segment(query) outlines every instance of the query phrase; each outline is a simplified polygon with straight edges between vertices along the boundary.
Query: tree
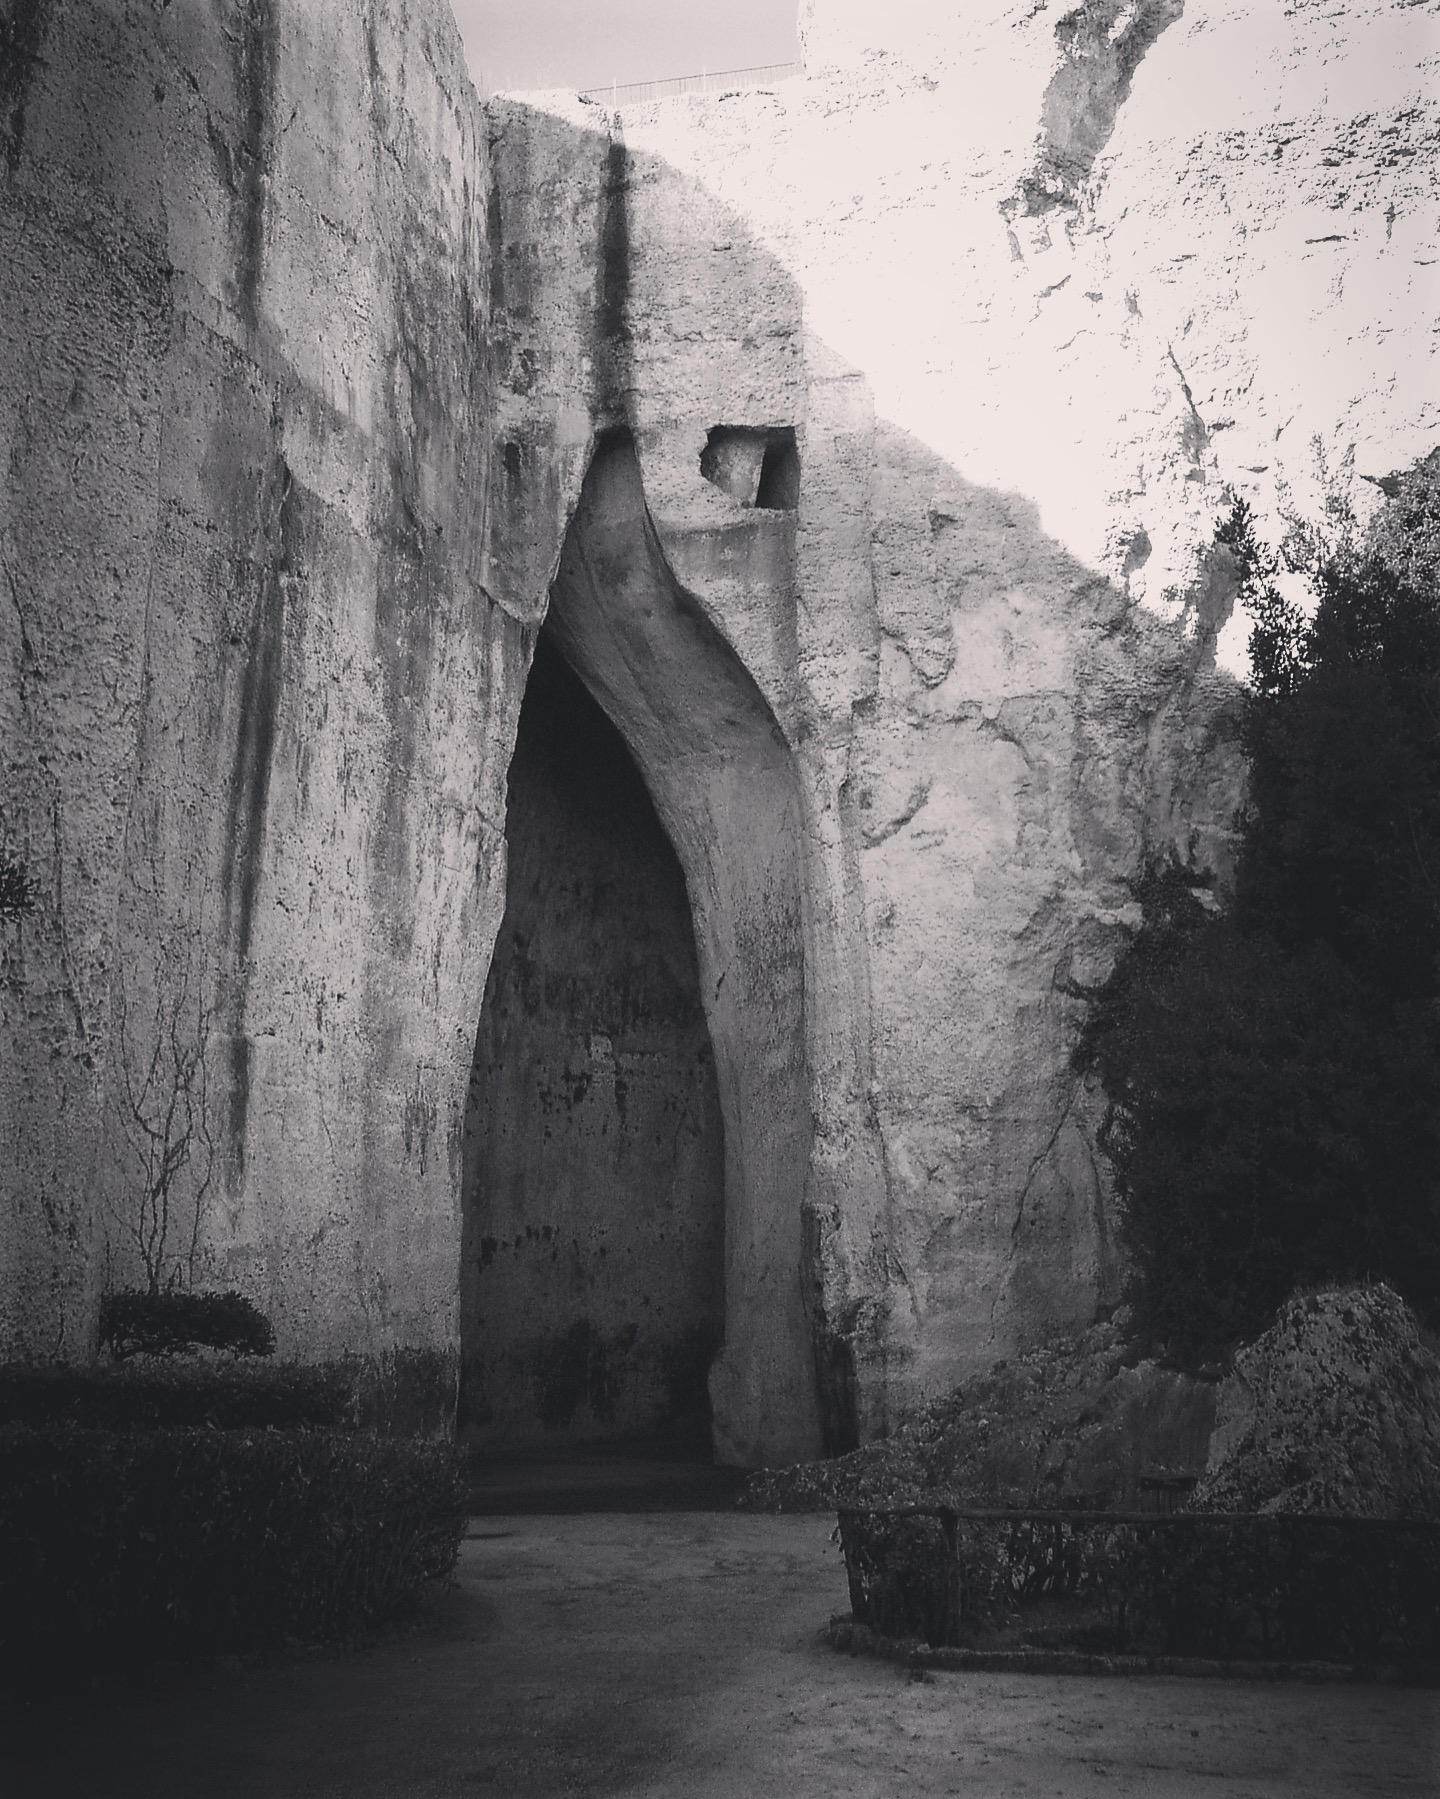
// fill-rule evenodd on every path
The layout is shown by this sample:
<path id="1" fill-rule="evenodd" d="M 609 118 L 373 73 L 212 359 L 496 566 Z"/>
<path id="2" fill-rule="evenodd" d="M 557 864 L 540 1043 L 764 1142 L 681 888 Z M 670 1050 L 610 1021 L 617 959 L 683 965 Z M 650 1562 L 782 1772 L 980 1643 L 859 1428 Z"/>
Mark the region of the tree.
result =
<path id="1" fill-rule="evenodd" d="M 1308 571 L 1319 602 L 1310 620 L 1276 589 L 1277 563 L 1257 541 L 1248 509 L 1238 501 L 1216 532 L 1235 557 L 1252 626 L 1253 685 L 1244 718 L 1250 777 L 1233 905 L 1224 913 L 1202 899 L 1204 882 L 1175 863 L 1148 869 L 1139 887 L 1144 923 L 1095 1001 L 1077 1060 L 1099 1072 L 1111 1103 L 1103 1138 L 1114 1164 L 1136 1274 L 1136 1319 L 1145 1336 L 1180 1362 L 1206 1361 L 1260 1331 L 1295 1286 L 1341 1278 L 1386 1277 L 1423 1315 L 1440 1322 L 1440 582 L 1440 455 L 1386 484 L 1389 502 L 1364 541 L 1325 551 Z"/>
<path id="2" fill-rule="evenodd" d="M 148 1049 L 139 1039 L 123 977 L 116 984 L 116 1044 L 120 1091 L 116 1102 L 134 1179 L 123 1202 L 110 1206 L 111 1217 L 140 1256 L 151 1296 L 181 1280 L 193 1285 L 206 1197 L 213 1177 L 216 1147 L 209 1123 L 208 1056 L 212 1011 L 191 993 L 192 977 L 189 961 L 157 983 L 153 1015 L 147 1022 Z"/>

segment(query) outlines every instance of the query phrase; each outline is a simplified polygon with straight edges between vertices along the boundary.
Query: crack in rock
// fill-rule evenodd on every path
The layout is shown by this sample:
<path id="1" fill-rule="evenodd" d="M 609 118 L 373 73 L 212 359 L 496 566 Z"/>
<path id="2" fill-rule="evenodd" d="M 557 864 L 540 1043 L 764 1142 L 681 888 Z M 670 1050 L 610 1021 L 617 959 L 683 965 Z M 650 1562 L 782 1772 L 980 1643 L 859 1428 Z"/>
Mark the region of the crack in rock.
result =
<path id="1" fill-rule="evenodd" d="M 1145 55 L 1166 28 L 1182 16 L 1185 0 L 1088 0 L 1058 21 L 1055 31 L 1062 58 L 1043 98 L 1040 139 L 1035 164 L 1003 209 L 1007 217 L 1041 215 L 1059 206 L 1078 206 L 1081 191 L 1115 126 L 1119 110 L 1129 96 L 1135 72 Z"/>

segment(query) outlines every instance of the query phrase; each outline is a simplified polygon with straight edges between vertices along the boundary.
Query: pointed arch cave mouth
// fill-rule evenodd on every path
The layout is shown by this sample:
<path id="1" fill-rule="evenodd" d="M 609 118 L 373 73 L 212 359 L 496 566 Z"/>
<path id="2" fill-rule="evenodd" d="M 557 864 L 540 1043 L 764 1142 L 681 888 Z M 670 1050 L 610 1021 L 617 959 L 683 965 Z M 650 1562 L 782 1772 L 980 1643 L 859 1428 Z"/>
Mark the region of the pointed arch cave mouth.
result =
<path id="1" fill-rule="evenodd" d="M 520 1448 L 643 1440 L 737 1464 L 804 1456 L 819 1446 L 814 1366 L 805 1314 L 801 1207 L 812 1131 L 806 1066 L 800 800 L 792 754 L 753 677 L 670 567 L 645 502 L 639 462 L 628 432 L 601 436 L 567 535 L 524 695 L 509 779 L 507 901 L 481 1009 L 466 1117 L 462 1186 L 461 1427 L 473 1442 Z"/>
<path id="2" fill-rule="evenodd" d="M 724 1138 L 684 876 L 622 737 L 542 628 L 526 687 L 509 777 L 507 905 L 488 977 L 471 1078 L 464 1190 L 462 1270 L 463 1426 L 469 1434 L 518 1445 L 650 1439 L 677 1451 L 709 1455 L 708 1369 L 724 1332 Z"/>

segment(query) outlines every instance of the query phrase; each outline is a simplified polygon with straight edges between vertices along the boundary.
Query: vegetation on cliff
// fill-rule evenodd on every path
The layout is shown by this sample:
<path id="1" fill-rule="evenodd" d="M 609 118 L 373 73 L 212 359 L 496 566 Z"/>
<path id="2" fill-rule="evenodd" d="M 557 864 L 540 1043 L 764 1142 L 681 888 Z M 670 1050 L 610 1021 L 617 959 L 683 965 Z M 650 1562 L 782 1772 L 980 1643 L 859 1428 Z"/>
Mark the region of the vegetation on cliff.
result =
<path id="1" fill-rule="evenodd" d="M 1078 1060 L 1099 1073 L 1112 1103 L 1104 1141 L 1115 1167 L 1137 1279 L 1133 1296 L 1140 1335 L 1180 1366 L 1209 1362 L 1261 1332 L 1295 1289 L 1343 1279 L 1386 1279 L 1432 1324 L 1440 1317 L 1440 450 L 1409 472 L 1386 480 L 1387 503 L 1367 534 L 1325 547 L 1299 537 L 1290 558 L 1306 567 L 1318 602 L 1310 618 L 1279 589 L 1276 559 L 1259 543 L 1245 502 L 1237 500 L 1218 537 L 1234 561 L 1250 619 L 1254 677 L 1244 724 L 1251 776 L 1233 905 L 1219 909 L 1201 877 L 1176 864 L 1151 867 L 1140 885 L 1144 925 L 1098 996 Z"/>

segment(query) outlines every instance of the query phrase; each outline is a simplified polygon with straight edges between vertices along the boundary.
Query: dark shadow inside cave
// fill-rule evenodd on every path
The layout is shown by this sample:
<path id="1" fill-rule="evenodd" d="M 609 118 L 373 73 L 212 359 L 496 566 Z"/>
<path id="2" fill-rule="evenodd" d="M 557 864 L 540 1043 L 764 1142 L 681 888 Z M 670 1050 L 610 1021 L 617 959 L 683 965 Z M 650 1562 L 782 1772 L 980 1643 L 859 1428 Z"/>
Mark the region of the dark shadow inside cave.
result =
<path id="1" fill-rule="evenodd" d="M 755 503 L 756 509 L 793 511 L 798 507 L 800 482 L 799 456 L 793 428 L 773 434 L 765 449 L 759 475 Z"/>
<path id="2" fill-rule="evenodd" d="M 693 923 L 682 869 L 619 732 L 542 629 L 525 693 L 509 779 L 507 904 L 485 990 L 468 1098 L 463 1186 L 461 1427 L 473 1442 L 520 1448 L 642 1441 L 705 1457 L 711 1448 L 707 1375 L 724 1327 L 724 1138 L 714 1059 L 701 1001 Z"/>

